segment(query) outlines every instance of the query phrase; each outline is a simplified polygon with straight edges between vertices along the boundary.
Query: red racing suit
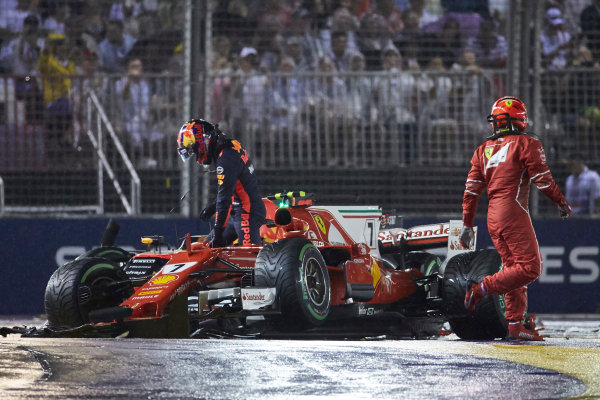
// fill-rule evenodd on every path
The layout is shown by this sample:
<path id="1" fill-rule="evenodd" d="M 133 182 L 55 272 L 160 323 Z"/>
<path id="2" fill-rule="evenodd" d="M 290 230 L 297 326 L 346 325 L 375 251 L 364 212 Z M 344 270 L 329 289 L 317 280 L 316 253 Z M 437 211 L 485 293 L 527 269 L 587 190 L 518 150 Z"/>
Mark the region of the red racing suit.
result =
<path id="1" fill-rule="evenodd" d="M 488 294 L 505 294 L 506 314 L 507 321 L 514 322 L 523 320 L 527 305 L 526 291 L 528 285 L 540 276 L 542 269 L 542 261 L 537 241 L 528 210 L 530 184 L 534 183 L 538 189 L 559 206 L 565 203 L 565 198 L 555 182 L 547 165 L 544 151 L 540 141 L 526 134 L 511 134 L 487 140 L 476 149 L 472 158 L 463 199 L 463 224 L 472 228 L 479 196 L 487 188 L 489 200 L 487 224 L 491 238 L 502 259 L 504 269 L 484 279 L 484 286 Z"/>

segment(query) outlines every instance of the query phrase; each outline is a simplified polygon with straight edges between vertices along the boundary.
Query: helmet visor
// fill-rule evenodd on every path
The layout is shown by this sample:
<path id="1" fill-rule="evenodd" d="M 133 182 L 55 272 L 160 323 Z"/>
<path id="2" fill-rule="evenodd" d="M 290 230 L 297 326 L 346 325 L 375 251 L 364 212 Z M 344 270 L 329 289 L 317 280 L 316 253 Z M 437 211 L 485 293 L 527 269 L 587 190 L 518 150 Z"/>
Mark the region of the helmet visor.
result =
<path id="1" fill-rule="evenodd" d="M 496 132 L 500 130 L 512 130 L 511 119 L 510 115 L 507 113 L 498 113 L 487 116 L 487 120 L 492 126 L 493 132 Z"/>
<path id="2" fill-rule="evenodd" d="M 194 155 L 194 151 L 191 145 L 188 147 L 178 147 L 178 152 L 183 161 L 186 162 Z"/>

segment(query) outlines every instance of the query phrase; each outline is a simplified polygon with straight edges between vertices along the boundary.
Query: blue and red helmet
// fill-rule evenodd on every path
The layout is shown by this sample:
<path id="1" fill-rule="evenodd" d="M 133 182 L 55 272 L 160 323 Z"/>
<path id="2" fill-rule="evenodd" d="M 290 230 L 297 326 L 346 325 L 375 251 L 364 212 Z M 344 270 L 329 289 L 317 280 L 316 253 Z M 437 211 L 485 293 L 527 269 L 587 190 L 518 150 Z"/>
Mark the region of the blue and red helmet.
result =
<path id="1" fill-rule="evenodd" d="M 178 152 L 183 161 L 185 162 L 195 155 L 198 163 L 209 165 L 212 161 L 212 157 L 209 151 L 211 138 L 215 132 L 215 127 L 208 122 L 200 119 L 194 119 L 185 123 L 181 128 L 179 132 L 177 141 L 178 145 Z"/>

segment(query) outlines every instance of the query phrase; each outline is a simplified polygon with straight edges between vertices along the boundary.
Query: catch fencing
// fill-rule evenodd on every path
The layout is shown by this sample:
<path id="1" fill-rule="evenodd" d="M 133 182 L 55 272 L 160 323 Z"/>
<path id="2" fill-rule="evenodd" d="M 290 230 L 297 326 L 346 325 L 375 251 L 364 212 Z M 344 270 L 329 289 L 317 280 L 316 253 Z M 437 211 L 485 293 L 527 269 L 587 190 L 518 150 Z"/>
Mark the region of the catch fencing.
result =
<path id="1" fill-rule="evenodd" d="M 120 213 L 159 213 L 166 207 L 160 203 L 176 204 L 179 187 L 169 181 L 179 182 L 179 158 L 173 148 L 172 135 L 183 119 L 177 96 L 181 97 L 181 76 L 145 75 L 135 82 L 128 82 L 127 76 L 99 74 L 91 78 L 83 76 L 61 76 L 55 78 L 70 81 L 69 103 L 70 113 L 63 115 L 49 112 L 44 104 L 38 78 L 32 76 L 0 75 L 0 106 L 0 174 L 5 180 L 1 209 L 13 215 L 31 216 L 39 214 L 54 215 Z M 139 202 L 140 192 L 138 173 L 142 175 L 143 196 L 153 201 L 146 207 L 133 206 Z M 154 192 L 167 193 L 167 198 L 157 198 Z M 133 193 L 130 200 L 125 200 L 124 194 Z"/>
<path id="2" fill-rule="evenodd" d="M 344 169 L 422 166 L 466 165 L 474 148 L 489 132 L 485 118 L 493 101 L 506 91 L 506 74 L 499 70 L 473 72 L 395 71 L 327 74 L 329 73 L 224 75 L 210 76 L 213 97 L 211 119 L 220 121 L 226 131 L 241 139 L 251 153 L 257 168 L 336 168 Z"/>
<path id="3" fill-rule="evenodd" d="M 476 72 L 397 71 L 386 72 L 286 74 L 282 73 L 211 75 L 206 79 L 213 102 L 210 115 L 197 114 L 192 116 L 216 121 L 227 134 L 241 140 L 251 153 L 258 168 L 287 167 L 295 168 L 328 167 L 363 168 L 388 166 L 464 164 L 466 154 L 490 132 L 485 119 L 492 101 L 505 92 L 506 75 L 501 69 Z M 24 88 L 15 83 L 26 78 L 21 76 L 1 76 L 0 81 L 4 99 L 0 115 L 1 150 L 0 167 L 1 171 L 85 169 L 94 164 L 92 148 L 84 132 L 90 129 L 86 104 L 90 91 L 94 92 L 136 167 L 140 169 L 168 169 L 180 166 L 173 144 L 178 130 L 186 119 L 182 114 L 182 76 L 143 75 L 136 84 L 128 83 L 127 77 L 99 75 L 92 78 L 70 75 L 71 89 L 69 97 L 72 113 L 58 133 L 54 131 L 52 116 L 47 113 L 35 88 Z"/>
<path id="4" fill-rule="evenodd" d="M 457 214 L 462 194 L 462 185 L 473 150 L 491 131 L 485 120 L 491 103 L 505 92 L 506 74 L 498 69 L 476 72 L 395 71 L 336 74 L 313 73 L 297 74 L 211 75 L 207 80 L 214 100 L 208 120 L 217 121 L 227 134 L 242 141 L 249 150 L 266 191 L 312 187 L 323 200 L 374 202 L 410 213 Z M 73 76 L 71 96 L 75 117 L 67 136 L 58 138 L 47 134 L 49 124 L 42 112 L 35 118 L 35 96 L 12 95 L 10 90 L 21 77 L 2 77 L 6 99 L 0 131 L 0 173 L 4 176 L 7 203 L 34 206 L 57 204 L 86 204 L 93 201 L 98 189 L 96 152 L 84 131 L 90 129 L 96 134 L 98 128 L 89 118 L 86 105 L 90 81 L 80 76 Z M 175 151 L 175 138 L 184 118 L 181 111 L 182 76 L 143 75 L 141 88 L 125 95 L 119 89 L 123 76 L 100 76 L 93 88 L 135 168 L 142 176 L 142 213 L 167 213 L 178 204 L 181 163 Z M 543 123 L 530 126 L 544 141 L 549 158 L 559 181 L 564 180 L 564 166 L 560 160 L 576 151 L 591 159 L 597 158 L 600 146 L 596 133 L 600 117 L 595 98 L 600 97 L 600 90 L 590 83 L 598 71 L 589 69 L 544 73 Z M 129 190 L 128 172 L 108 137 L 101 143 L 125 191 Z M 366 172 L 366 176 L 382 178 L 377 197 L 363 194 L 368 179 L 351 179 Z M 116 194 L 106 199 L 105 212 L 119 213 L 124 211 Z M 552 215 L 553 209 L 542 202 L 540 215 Z M 325 186 L 313 181 L 312 175 L 330 178 Z M 386 185 L 404 175 L 402 186 Z M 107 180 L 104 185 L 109 192 L 113 183 Z M 411 198 L 399 192 L 415 194 Z"/>
<path id="5" fill-rule="evenodd" d="M 127 214 L 122 194 L 133 192 L 136 174 L 140 181 L 140 214 L 194 216 L 215 194 L 214 177 L 193 165 L 183 165 L 175 150 L 175 137 L 184 120 L 200 117 L 218 123 L 227 134 L 242 141 L 251 154 L 264 193 L 299 189 L 315 192 L 320 203 L 338 202 L 378 204 L 406 215 L 440 215 L 458 217 L 469 161 L 475 147 L 491 132 L 485 121 L 494 100 L 508 93 L 520 96 L 529 107 L 530 129 L 543 140 L 549 163 L 562 189 L 568 172 L 563 161 L 577 154 L 592 168 L 599 168 L 600 68 L 567 67 L 548 71 L 542 64 L 540 37 L 544 28 L 545 3 L 520 0 L 490 1 L 490 8 L 500 12 L 493 20 L 507 41 L 507 57 L 501 64 L 490 66 L 457 63 L 450 69 L 435 68 L 433 63 L 422 63 L 418 69 L 411 69 L 408 61 L 386 70 L 360 70 L 332 73 L 317 68 L 308 72 L 266 72 L 259 66 L 248 74 L 240 72 L 241 47 L 249 46 L 264 33 L 251 24 L 240 25 L 233 15 L 243 16 L 243 2 L 178 0 L 172 3 L 157 2 L 158 9 L 140 13 L 133 22 L 121 8 L 132 6 L 108 1 L 86 2 L 87 6 L 99 5 L 108 19 L 123 13 L 126 31 L 140 36 L 131 54 L 143 59 L 143 74 L 96 72 L 92 75 L 0 74 L 0 213 L 29 217 L 45 207 L 62 207 L 61 215 L 81 215 L 80 206 L 100 203 L 92 213 Z M 50 111 L 44 101 L 44 91 L 54 80 L 68 86 L 69 114 L 57 102 Z M 555 206 L 533 195 L 532 216 L 556 216 Z M 467 35 L 476 35 L 469 21 L 484 19 L 478 12 L 453 12 Z M 107 120 L 100 126 L 87 106 L 92 89 Z M 136 172 L 132 173 L 119 154 L 111 128 Z M 153 15 L 161 20 L 162 31 L 146 32 L 153 24 L 142 23 Z M 296 35 L 302 19 L 297 19 L 280 35 Z M 255 2 L 256 9 L 245 8 L 258 19 L 262 2 Z M 101 173 L 103 155 L 113 174 Z M 219 57 L 224 57 L 228 67 L 219 72 Z M 435 9 L 428 9 L 439 17 L 447 17 L 439 7 Z M 89 135 L 97 139 L 102 153 L 95 149 Z M 262 46 L 262 54 L 281 50 Z M 570 29 L 574 18 L 567 18 Z"/>

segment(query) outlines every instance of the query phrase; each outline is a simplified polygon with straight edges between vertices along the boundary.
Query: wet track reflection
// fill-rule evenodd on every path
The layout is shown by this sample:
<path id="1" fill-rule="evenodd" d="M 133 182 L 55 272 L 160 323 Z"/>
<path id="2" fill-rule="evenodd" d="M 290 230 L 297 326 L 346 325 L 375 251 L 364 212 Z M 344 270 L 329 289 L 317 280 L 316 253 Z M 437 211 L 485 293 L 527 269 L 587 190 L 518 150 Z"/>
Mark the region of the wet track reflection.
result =
<path id="1" fill-rule="evenodd" d="M 557 399 L 580 396 L 591 398 L 600 394 L 597 380 L 600 357 L 596 339 L 569 339 L 551 338 L 538 345 L 503 342 L 463 342 L 451 337 L 435 340 L 336 341 L 207 339 L 201 340 L 85 339 L 23 338 L 13 335 L 0 339 L 0 398 L 14 399 L 39 398 L 82 399 L 97 398 L 160 399 L 164 398 L 225 399 L 324 399 L 455 399 L 474 398 L 497 399 Z M 572 369 L 575 363 L 584 364 L 581 370 Z"/>

